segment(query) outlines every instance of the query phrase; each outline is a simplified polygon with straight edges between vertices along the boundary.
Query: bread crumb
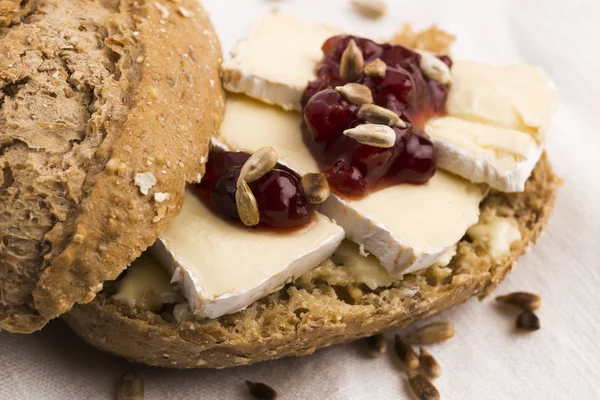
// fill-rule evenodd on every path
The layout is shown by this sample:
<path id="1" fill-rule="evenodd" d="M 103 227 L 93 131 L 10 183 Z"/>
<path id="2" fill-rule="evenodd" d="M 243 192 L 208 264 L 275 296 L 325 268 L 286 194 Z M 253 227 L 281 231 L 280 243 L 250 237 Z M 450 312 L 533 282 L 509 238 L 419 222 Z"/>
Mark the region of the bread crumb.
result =
<path id="1" fill-rule="evenodd" d="M 170 15 L 168 8 L 158 2 L 155 2 L 154 5 L 159 12 L 161 16 L 162 19 L 168 19 Z"/>
<path id="2" fill-rule="evenodd" d="M 187 9 L 182 6 L 179 6 L 177 9 L 178 13 L 184 17 L 188 18 L 192 15 L 191 14 Z"/>
<path id="3" fill-rule="evenodd" d="M 155 186 L 157 182 L 156 178 L 153 173 L 149 172 L 144 173 L 139 173 L 135 175 L 134 181 L 135 185 L 139 187 L 141 193 L 147 196 L 151 188 Z"/>
<path id="4" fill-rule="evenodd" d="M 168 193 L 156 192 L 154 195 L 154 200 L 159 203 L 163 202 L 169 199 L 170 197 L 170 193 Z"/>

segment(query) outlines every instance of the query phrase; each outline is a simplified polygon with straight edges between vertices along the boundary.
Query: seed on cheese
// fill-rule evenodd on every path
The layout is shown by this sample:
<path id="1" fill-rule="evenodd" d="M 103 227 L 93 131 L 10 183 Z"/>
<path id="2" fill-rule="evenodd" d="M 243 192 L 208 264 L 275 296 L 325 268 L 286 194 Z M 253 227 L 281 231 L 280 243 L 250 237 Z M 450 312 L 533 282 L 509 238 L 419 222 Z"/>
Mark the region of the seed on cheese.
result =
<path id="1" fill-rule="evenodd" d="M 385 268 L 395 276 L 430 266 L 449 248 L 459 241 L 469 227 L 477 222 L 479 213 L 479 203 L 487 192 L 486 188 L 439 170 L 427 185 L 396 185 L 377 191 L 357 200 L 345 200 L 333 194 L 318 209 L 345 229 L 347 237 L 378 258 Z M 220 140 L 232 150 L 252 152 L 266 145 L 272 146 L 280 156 L 280 161 L 301 174 L 318 171 L 318 166 L 303 140 L 300 114 L 261 104 L 247 98 L 235 96 L 228 99 Z"/>
<path id="2" fill-rule="evenodd" d="M 322 57 L 321 46 L 328 38 L 339 33 L 338 31 L 324 26 L 305 24 L 279 11 L 275 11 L 266 15 L 254 28 L 249 37 L 239 42 L 231 52 L 232 58 L 223 64 L 223 83 L 225 88 L 232 92 L 243 93 L 268 103 L 281 106 L 287 110 L 300 110 L 300 97 L 308 82 L 314 79 L 314 67 Z"/>
<path id="3" fill-rule="evenodd" d="M 557 102 L 554 86 L 549 77 L 539 69 L 525 65 L 497 66 L 461 60 L 454 62 L 451 72 L 451 87 L 447 102 L 447 112 L 451 118 L 433 119 L 426 124 L 425 131 L 436 144 L 439 167 L 461 176 L 475 183 L 485 183 L 500 191 L 515 192 L 524 190 L 524 185 L 542 152 L 545 134 Z M 248 38 L 241 41 L 237 48 L 246 49 L 225 65 L 225 81 L 229 76 L 244 76 L 243 81 L 253 84 L 240 84 L 236 78 L 225 84 L 226 89 L 251 96 L 267 103 L 299 111 L 299 101 L 308 81 L 314 79 L 314 67 L 322 57 L 321 47 L 325 39 L 338 33 L 334 30 L 301 23 L 281 13 L 270 14 L 262 20 Z M 446 72 L 445 64 L 426 52 L 430 61 Z M 447 74 L 438 78 L 445 82 L 450 80 Z M 276 71 L 272 64 L 285 66 Z M 281 43 L 295 43 L 285 48 Z M 428 64 L 423 66 L 433 76 Z M 273 54 L 278 54 L 276 63 Z"/>
<path id="4" fill-rule="evenodd" d="M 288 282 L 315 267 L 331 255 L 344 237 L 344 231 L 322 214 L 315 213 L 314 220 L 300 229 L 283 234 L 274 230 L 252 229 L 227 221 L 214 213 L 194 194 L 187 191 L 181 213 L 171 221 L 152 249 L 152 254 L 171 272 L 174 280 L 180 279 L 183 293 L 197 316 L 212 318 L 242 310 L 253 302 L 281 288 Z"/>

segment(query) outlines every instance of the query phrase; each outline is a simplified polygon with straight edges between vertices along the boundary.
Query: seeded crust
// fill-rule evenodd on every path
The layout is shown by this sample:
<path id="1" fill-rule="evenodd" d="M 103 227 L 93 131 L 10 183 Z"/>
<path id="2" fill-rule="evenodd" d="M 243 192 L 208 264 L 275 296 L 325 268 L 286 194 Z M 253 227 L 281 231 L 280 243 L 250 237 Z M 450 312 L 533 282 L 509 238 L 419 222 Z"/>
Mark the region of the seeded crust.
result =
<path id="1" fill-rule="evenodd" d="M 218 132 L 224 108 L 224 99 L 219 80 L 221 49 L 205 12 L 196 0 L 165 1 L 121 0 L 0 0 L 0 328 L 13 332 L 27 333 L 42 328 L 47 321 L 69 310 L 73 304 L 90 302 L 102 287 L 102 282 L 114 279 L 151 244 L 181 207 L 185 182 L 196 180 L 203 171 L 210 138 Z"/>
<path id="2" fill-rule="evenodd" d="M 473 296 L 484 296 L 490 293 L 515 265 L 517 260 L 540 235 L 553 209 L 556 192 L 559 182 L 544 154 L 529 180 L 523 193 L 492 193 L 483 201 L 481 219 L 486 219 L 498 216 L 514 220 L 518 225 L 523 239 L 512 244 L 510 254 L 498 262 L 492 259 L 483 240 L 466 236 L 458 244 L 457 254 L 449 264 L 453 275 L 440 281 L 436 278 L 432 268 L 409 275 L 389 288 L 372 291 L 357 285 L 341 266 L 336 266 L 330 260 L 283 289 L 256 302 L 243 311 L 214 320 L 174 323 L 172 313 L 165 311 L 161 314 L 129 308 L 113 301 L 101 292 L 92 303 L 76 306 L 63 317 L 75 332 L 91 345 L 132 361 L 156 366 L 178 368 L 222 368 L 248 364 L 283 357 L 310 354 L 318 348 L 352 341 L 397 327 L 401 327 L 463 302 Z M 352 295 L 357 287 L 362 290 L 358 296 Z"/>

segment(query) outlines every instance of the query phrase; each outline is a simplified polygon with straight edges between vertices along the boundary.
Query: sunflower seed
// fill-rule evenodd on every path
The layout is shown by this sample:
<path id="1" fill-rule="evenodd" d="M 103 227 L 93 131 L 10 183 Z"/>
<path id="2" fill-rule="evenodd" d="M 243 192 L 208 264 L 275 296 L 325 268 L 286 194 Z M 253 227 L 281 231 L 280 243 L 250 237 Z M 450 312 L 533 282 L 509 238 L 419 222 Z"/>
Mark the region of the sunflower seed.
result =
<path id="1" fill-rule="evenodd" d="M 421 346 L 419 357 L 419 367 L 425 376 L 431 379 L 438 378 L 441 374 L 441 368 L 439 364 L 432 354 L 427 351 Z"/>
<path id="2" fill-rule="evenodd" d="M 373 98 L 371 90 L 366 86 L 361 84 L 355 83 L 349 83 L 341 87 L 340 85 L 334 89 L 339 93 L 349 102 L 356 105 L 368 104 L 373 102 Z"/>
<path id="3" fill-rule="evenodd" d="M 426 51 L 420 50 L 415 50 L 420 56 L 420 67 L 425 76 L 431 79 L 439 82 L 443 84 L 449 84 L 452 80 L 452 76 L 449 67 L 432 53 Z"/>
<path id="4" fill-rule="evenodd" d="M 247 387 L 249 392 L 252 397 L 258 400 L 276 400 L 280 398 L 277 393 L 274 389 L 267 385 L 263 383 L 257 382 L 245 381 Z"/>
<path id="5" fill-rule="evenodd" d="M 452 324 L 448 322 L 440 322 L 427 325 L 421 328 L 411 335 L 406 336 L 407 342 L 413 344 L 421 344 L 419 345 L 437 343 L 446 340 L 454 336 L 454 328 Z"/>
<path id="6" fill-rule="evenodd" d="M 362 73 L 364 65 L 364 59 L 361 51 L 354 40 L 350 40 L 350 41 L 343 53 L 341 58 L 340 71 L 340 75 L 345 82 L 356 82 L 360 77 Z"/>
<path id="7" fill-rule="evenodd" d="M 541 297 L 535 294 L 524 292 L 515 292 L 507 295 L 501 296 L 496 297 L 496 301 L 500 303 L 509 305 L 517 307 L 525 311 L 534 311 L 540 308 L 541 304 Z"/>
<path id="8" fill-rule="evenodd" d="M 386 0 L 352 0 L 352 4 L 356 7 L 356 9 L 364 15 L 370 18 L 379 18 L 383 16 L 387 11 L 388 5 Z"/>
<path id="9" fill-rule="evenodd" d="M 435 387 L 424 375 L 420 374 L 416 374 L 416 375 L 409 377 L 409 384 L 412 390 L 419 400 L 440 400 L 440 393 Z"/>
<path id="10" fill-rule="evenodd" d="M 524 311 L 517 316 L 516 324 L 517 328 L 524 330 L 532 331 L 539 330 L 541 326 L 540 321 L 536 314 L 530 311 Z"/>
<path id="11" fill-rule="evenodd" d="M 372 357 L 376 357 L 386 352 L 387 348 L 387 342 L 385 336 L 381 334 L 377 334 L 370 337 L 364 338 L 367 345 L 369 354 Z"/>
<path id="12" fill-rule="evenodd" d="M 321 204 L 329 197 L 330 191 L 329 185 L 327 180 L 324 174 L 318 173 L 309 173 L 304 175 L 301 179 L 301 183 L 305 196 L 309 203 L 314 204 Z"/>
<path id="13" fill-rule="evenodd" d="M 406 123 L 394 112 L 386 108 L 373 104 L 362 104 L 357 113 L 358 118 L 362 119 L 370 123 L 377 124 L 392 126 L 398 126 L 404 128 L 406 127 Z"/>
<path id="14" fill-rule="evenodd" d="M 389 148 L 394 146 L 396 138 L 396 134 L 393 129 L 386 125 L 372 124 L 362 124 L 364 125 L 359 125 L 354 128 L 343 131 L 345 135 L 352 138 L 359 142 L 359 143 L 375 147 L 384 148 Z"/>
<path id="15" fill-rule="evenodd" d="M 256 199 L 246 181 L 242 180 L 238 180 L 237 190 L 235 195 L 238 214 L 242 222 L 247 226 L 254 226 L 258 224 L 260 219 L 259 211 Z"/>
<path id="16" fill-rule="evenodd" d="M 399 335 L 396 335 L 394 349 L 396 354 L 403 364 L 406 369 L 410 371 L 419 368 L 419 359 L 417 355 L 411 346 L 404 341 Z"/>
<path id="17" fill-rule="evenodd" d="M 387 65 L 381 59 L 377 58 L 377 59 L 371 61 L 366 64 L 364 68 L 364 74 L 369 77 L 378 77 L 380 78 L 385 76 L 387 68 Z"/>
<path id="18" fill-rule="evenodd" d="M 117 400 L 144 400 L 144 383 L 142 377 L 136 373 L 127 373 L 121 377 L 118 383 L 117 383 L 115 395 Z"/>
<path id="19" fill-rule="evenodd" d="M 271 147 L 262 147 L 253 154 L 250 157 L 244 164 L 240 172 L 239 179 L 244 179 L 247 183 L 251 183 L 259 179 L 274 168 L 278 160 L 278 156 L 275 150 Z"/>

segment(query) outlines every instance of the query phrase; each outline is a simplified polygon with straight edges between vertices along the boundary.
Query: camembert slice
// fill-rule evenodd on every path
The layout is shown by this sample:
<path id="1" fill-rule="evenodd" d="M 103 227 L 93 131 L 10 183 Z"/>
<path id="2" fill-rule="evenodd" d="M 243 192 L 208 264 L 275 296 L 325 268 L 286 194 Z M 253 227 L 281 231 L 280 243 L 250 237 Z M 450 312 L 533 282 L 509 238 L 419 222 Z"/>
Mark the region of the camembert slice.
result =
<path id="1" fill-rule="evenodd" d="M 336 35 L 340 32 L 324 26 L 306 24 L 277 10 L 268 14 L 256 25 L 247 39 L 241 40 L 231 52 L 232 58 L 223 64 L 223 83 L 225 88 L 231 92 L 242 93 L 270 104 L 278 105 L 287 110 L 300 110 L 300 98 L 309 81 L 314 80 L 314 66 L 322 58 L 321 45 L 329 38 Z"/>
<path id="2" fill-rule="evenodd" d="M 194 194 L 187 190 L 181 213 L 171 221 L 152 249 L 152 253 L 172 274 L 172 280 L 179 282 L 192 310 L 200 317 L 214 318 L 241 310 L 257 300 L 277 290 L 330 257 L 343 239 L 345 234 L 340 227 L 321 214 L 316 213 L 313 220 L 300 229 L 283 233 L 272 230 L 249 228 L 227 221 L 212 211 Z"/>

